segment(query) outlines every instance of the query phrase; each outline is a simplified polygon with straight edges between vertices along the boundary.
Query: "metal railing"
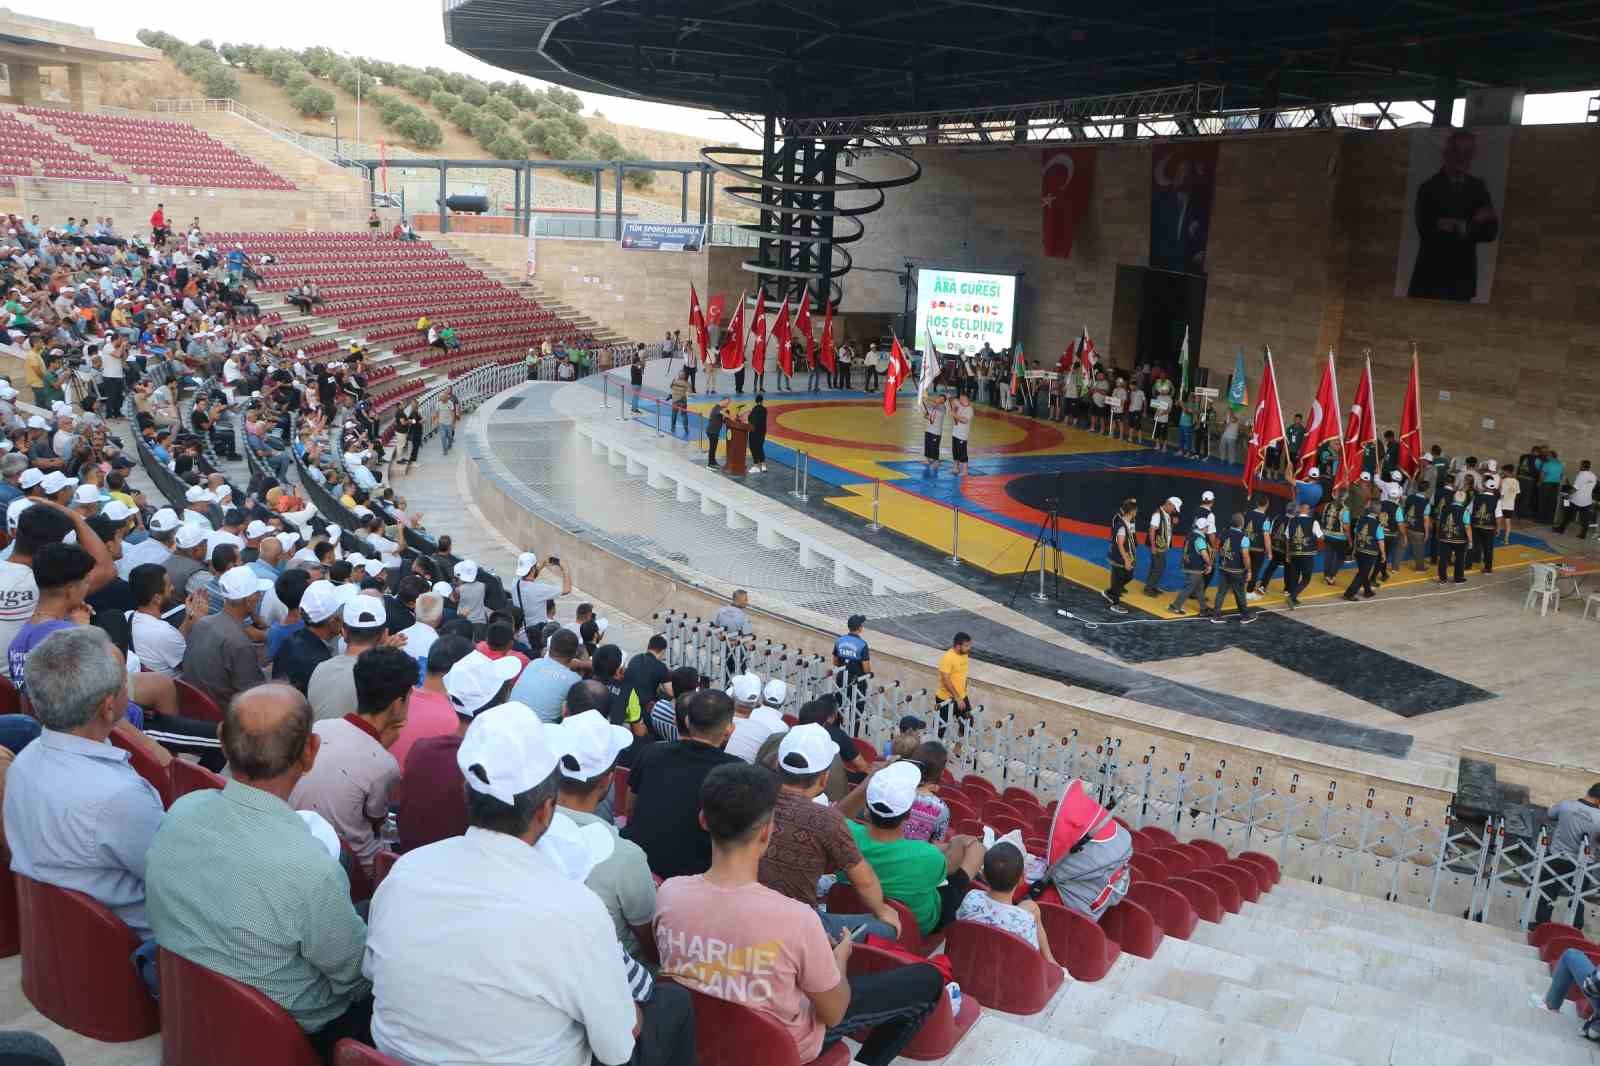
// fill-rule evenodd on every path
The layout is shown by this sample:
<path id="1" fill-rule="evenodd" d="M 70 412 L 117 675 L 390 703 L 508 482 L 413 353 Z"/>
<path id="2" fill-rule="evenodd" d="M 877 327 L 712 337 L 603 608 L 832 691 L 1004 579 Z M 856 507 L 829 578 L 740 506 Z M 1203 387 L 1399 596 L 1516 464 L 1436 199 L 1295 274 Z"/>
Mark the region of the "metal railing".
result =
<path id="1" fill-rule="evenodd" d="M 555 217 L 535 215 L 536 233 L 538 237 L 615 242 L 616 238 L 616 225 L 614 213 L 605 212 L 599 220 L 593 217 Z M 744 232 L 735 224 L 712 223 L 707 234 L 707 243 L 722 246 L 754 247 L 759 243 L 756 234 Z"/>

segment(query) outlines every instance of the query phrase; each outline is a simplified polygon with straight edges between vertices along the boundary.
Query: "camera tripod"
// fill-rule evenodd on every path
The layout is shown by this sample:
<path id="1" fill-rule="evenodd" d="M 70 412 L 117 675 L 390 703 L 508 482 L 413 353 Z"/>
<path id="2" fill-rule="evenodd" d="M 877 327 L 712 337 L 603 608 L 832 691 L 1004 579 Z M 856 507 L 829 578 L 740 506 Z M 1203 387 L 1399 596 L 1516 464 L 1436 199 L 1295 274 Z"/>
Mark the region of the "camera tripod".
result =
<path id="1" fill-rule="evenodd" d="M 1039 585 L 1037 591 L 1029 596 L 1036 602 L 1043 603 L 1060 599 L 1061 577 L 1060 569 L 1061 555 L 1059 528 L 1059 506 L 1064 484 L 1062 472 L 1057 472 L 1054 494 L 1046 499 L 1047 510 L 1034 539 L 1027 561 L 1018 576 L 1016 585 L 1008 602 L 1008 607 L 1013 606 L 1033 565 L 1035 557 L 1039 557 Z M 1052 591 L 1047 594 L 1045 584 L 1045 565 L 1043 553 L 1048 550 L 1053 553 L 1053 565 L 1050 569 L 1054 579 Z"/>

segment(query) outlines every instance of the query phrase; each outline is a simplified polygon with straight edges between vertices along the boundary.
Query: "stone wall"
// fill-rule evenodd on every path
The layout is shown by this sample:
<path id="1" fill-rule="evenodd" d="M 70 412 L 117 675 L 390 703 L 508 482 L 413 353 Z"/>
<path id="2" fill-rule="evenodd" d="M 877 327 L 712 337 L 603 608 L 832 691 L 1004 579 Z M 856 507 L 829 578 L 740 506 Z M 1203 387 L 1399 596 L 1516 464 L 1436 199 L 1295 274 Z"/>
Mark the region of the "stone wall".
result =
<path id="1" fill-rule="evenodd" d="M 1288 418 L 1308 405 L 1326 351 L 1335 348 L 1344 403 L 1353 397 L 1364 349 L 1371 347 L 1380 428 L 1396 427 L 1414 339 L 1422 355 L 1424 440 L 1457 451 L 1508 457 L 1542 440 L 1578 459 L 1600 445 L 1594 413 L 1600 402 L 1600 171 L 1600 126 L 1522 126 L 1514 132 L 1493 302 L 1483 306 L 1394 298 L 1395 257 L 1402 224 L 1410 132 L 1340 130 L 1243 135 L 1222 141 L 1209 249 L 1206 309 L 1199 363 L 1225 380 L 1240 345 L 1248 354 L 1252 391 L 1259 383 L 1261 345 L 1272 345 Z M 1136 310 L 1116 300 L 1117 267 L 1145 265 L 1148 255 L 1150 145 L 1120 144 L 1101 148 L 1092 201 L 1069 260 L 1045 258 L 1040 252 L 1039 149 L 936 149 L 919 152 L 925 176 L 911 187 L 889 191 L 885 209 L 864 219 L 867 236 L 852 249 L 857 269 L 846 277 L 843 311 L 900 312 L 905 298 L 896 278 L 908 258 L 919 265 L 1021 273 L 1018 334 L 1036 358 L 1054 356 L 1087 324 L 1102 350 L 1131 365 Z M 868 174 L 897 174 L 898 162 L 867 156 L 853 168 Z"/>

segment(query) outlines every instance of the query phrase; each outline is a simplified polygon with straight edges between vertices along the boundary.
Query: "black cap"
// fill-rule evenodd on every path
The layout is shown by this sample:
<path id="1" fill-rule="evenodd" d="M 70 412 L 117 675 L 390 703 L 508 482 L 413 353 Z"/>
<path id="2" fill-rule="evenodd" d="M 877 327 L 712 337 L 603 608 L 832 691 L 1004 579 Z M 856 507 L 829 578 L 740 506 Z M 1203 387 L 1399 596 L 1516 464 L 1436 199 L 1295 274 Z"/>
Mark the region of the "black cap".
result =
<path id="1" fill-rule="evenodd" d="M 926 724 L 923 720 L 913 715 L 906 715 L 900 719 L 899 726 L 899 732 L 905 732 L 924 729 Z"/>
<path id="2" fill-rule="evenodd" d="M 846 622 L 848 630 L 854 630 L 864 625 L 866 620 L 866 616 L 858 613 L 850 616 Z"/>

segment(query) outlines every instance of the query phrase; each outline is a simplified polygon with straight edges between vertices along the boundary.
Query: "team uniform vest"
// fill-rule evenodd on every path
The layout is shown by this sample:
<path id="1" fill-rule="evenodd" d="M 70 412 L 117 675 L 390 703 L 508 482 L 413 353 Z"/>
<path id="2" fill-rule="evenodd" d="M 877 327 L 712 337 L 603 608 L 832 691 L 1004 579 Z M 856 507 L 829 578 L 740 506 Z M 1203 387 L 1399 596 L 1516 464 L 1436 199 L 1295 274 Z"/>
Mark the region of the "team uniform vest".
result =
<path id="1" fill-rule="evenodd" d="M 1218 549 L 1220 569 L 1232 573 L 1243 573 L 1245 566 L 1245 555 L 1247 539 L 1244 529 L 1229 528 L 1220 535 Z"/>
<path id="2" fill-rule="evenodd" d="M 1253 550 L 1260 550 L 1264 548 L 1266 543 L 1266 536 L 1264 529 L 1267 522 L 1267 515 L 1265 511 L 1251 510 L 1246 513 L 1244 519 L 1245 523 L 1244 528 L 1250 540 Z"/>
<path id="3" fill-rule="evenodd" d="M 1490 491 L 1481 491 L 1475 495 L 1471 503 L 1471 511 L 1470 520 L 1473 527 L 1481 529 L 1495 529 L 1497 518 L 1496 512 L 1499 502 L 1498 493 Z"/>
<path id="4" fill-rule="evenodd" d="M 1347 534 L 1343 518 L 1343 505 L 1338 501 L 1330 501 L 1323 504 L 1321 508 L 1321 522 L 1325 537 L 1339 539 L 1343 539 Z"/>
<path id="5" fill-rule="evenodd" d="M 1395 533 L 1398 528 L 1398 514 L 1400 505 L 1398 500 L 1386 500 L 1380 506 L 1379 519 L 1385 534 L 1386 538 Z"/>
<path id="6" fill-rule="evenodd" d="M 1466 509 L 1463 505 L 1452 501 L 1440 511 L 1437 521 L 1437 536 L 1439 541 L 1446 543 L 1466 543 L 1468 539 Z"/>
<path id="7" fill-rule="evenodd" d="M 1212 518 L 1213 513 L 1211 508 L 1202 504 L 1196 509 L 1195 516 L 1195 522 L 1199 523 L 1204 520 Z"/>
<path id="8" fill-rule="evenodd" d="M 1353 543 L 1355 553 L 1365 555 L 1375 555 L 1379 554 L 1380 532 L 1383 524 L 1379 515 L 1369 513 L 1364 515 L 1353 524 Z"/>
<path id="9" fill-rule="evenodd" d="M 1430 510 L 1431 499 L 1429 495 L 1423 492 L 1413 492 L 1406 498 L 1406 508 L 1405 519 L 1408 530 L 1419 534 L 1425 532 L 1425 526 Z"/>
<path id="10" fill-rule="evenodd" d="M 1285 523 L 1287 527 L 1288 550 L 1291 555 L 1302 557 L 1314 556 L 1317 552 L 1316 519 L 1311 515 L 1295 515 Z"/>
<path id="11" fill-rule="evenodd" d="M 1134 533 L 1129 522 L 1119 513 L 1113 516 L 1108 545 L 1108 561 L 1115 566 L 1124 566 L 1124 558 L 1118 546 L 1118 535 L 1121 534 L 1130 554 L 1134 553 L 1133 539 Z"/>
<path id="12" fill-rule="evenodd" d="M 1196 522 L 1191 526 L 1182 556 L 1182 568 L 1187 571 L 1202 572 L 1208 568 L 1208 564 L 1200 549 L 1209 545 L 1205 536 L 1197 527 L 1200 523 L 1198 517 Z"/>
<path id="13" fill-rule="evenodd" d="M 1157 525 L 1150 533 L 1150 547 L 1153 552 L 1166 552 L 1172 545 L 1172 525 L 1171 516 L 1163 509 L 1158 508 L 1156 515 Z"/>
<path id="14" fill-rule="evenodd" d="M 1290 520 L 1290 515 L 1279 515 L 1278 519 L 1273 523 L 1270 534 L 1273 551 L 1275 556 L 1281 560 L 1287 553 L 1287 533 Z"/>

